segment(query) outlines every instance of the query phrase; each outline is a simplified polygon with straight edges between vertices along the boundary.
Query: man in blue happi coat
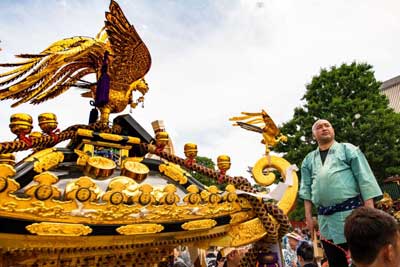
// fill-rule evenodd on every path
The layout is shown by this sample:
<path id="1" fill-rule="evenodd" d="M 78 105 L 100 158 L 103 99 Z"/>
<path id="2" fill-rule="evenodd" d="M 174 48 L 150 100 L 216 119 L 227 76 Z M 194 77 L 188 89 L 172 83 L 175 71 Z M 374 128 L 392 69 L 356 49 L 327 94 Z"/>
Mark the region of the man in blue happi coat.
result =
<path id="1" fill-rule="evenodd" d="M 299 193 L 299 197 L 304 200 L 306 224 L 312 234 L 314 230 L 314 225 L 312 217 L 312 205 L 315 205 L 318 211 L 318 223 L 322 239 L 324 250 L 329 262 L 329 267 L 343 267 L 348 266 L 348 258 L 345 252 L 347 248 L 346 240 L 344 234 L 344 225 L 346 217 L 356 208 L 360 206 L 374 207 L 373 198 L 380 196 L 382 193 L 365 157 L 358 147 L 348 143 L 339 143 L 335 141 L 335 133 L 333 128 L 329 121 L 322 119 L 316 121 L 312 127 L 313 136 L 318 144 L 318 148 L 307 155 L 302 163 L 301 172 L 301 183 Z"/>

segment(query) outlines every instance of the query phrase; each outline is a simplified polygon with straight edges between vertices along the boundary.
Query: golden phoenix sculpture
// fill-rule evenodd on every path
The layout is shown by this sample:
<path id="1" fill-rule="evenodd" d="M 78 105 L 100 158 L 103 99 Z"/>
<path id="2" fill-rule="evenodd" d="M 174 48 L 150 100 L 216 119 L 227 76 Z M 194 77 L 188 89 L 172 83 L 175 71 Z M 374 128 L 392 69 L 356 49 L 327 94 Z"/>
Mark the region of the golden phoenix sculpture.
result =
<path id="1" fill-rule="evenodd" d="M 106 19 L 104 27 L 95 38 L 77 36 L 57 41 L 39 54 L 20 54 L 15 56 L 25 60 L 21 62 L 0 64 L 1 67 L 10 67 L 14 69 L 0 74 L 0 100 L 9 99 L 19 100 L 12 105 L 14 107 L 27 102 L 38 104 L 58 96 L 72 87 L 83 88 L 89 90 L 81 95 L 93 98 L 92 105 L 101 112 L 100 121 L 107 125 L 110 113 L 117 113 L 122 111 L 129 105 L 134 108 L 139 102 L 143 102 L 143 97 L 149 90 L 143 76 L 149 71 L 151 64 L 150 53 L 133 26 L 129 23 L 118 4 L 111 0 L 109 12 L 106 12 Z M 85 76 L 95 73 L 98 82 L 92 83 L 81 80 Z M 132 98 L 133 91 L 139 91 L 142 95 L 135 102 Z M 97 121 L 97 116 L 93 115 L 90 122 Z"/>

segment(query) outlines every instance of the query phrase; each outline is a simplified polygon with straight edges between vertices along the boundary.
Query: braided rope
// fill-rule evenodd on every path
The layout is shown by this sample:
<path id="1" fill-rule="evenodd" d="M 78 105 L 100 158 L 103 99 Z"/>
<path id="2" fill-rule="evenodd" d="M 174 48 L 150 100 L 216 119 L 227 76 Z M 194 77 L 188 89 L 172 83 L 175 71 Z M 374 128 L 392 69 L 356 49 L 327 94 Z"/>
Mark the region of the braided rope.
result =
<path id="1" fill-rule="evenodd" d="M 10 142 L 0 142 L 0 154 L 17 152 L 27 150 L 33 148 L 42 148 L 54 146 L 59 143 L 67 140 L 75 138 L 77 130 L 81 128 L 85 129 L 89 129 L 95 131 L 100 131 L 110 133 L 118 133 L 122 130 L 116 126 L 112 128 L 105 128 L 104 124 L 99 123 L 95 123 L 90 125 L 76 125 L 69 127 L 65 130 L 60 133 L 58 133 L 51 135 L 46 135 L 39 137 L 35 137 L 30 140 L 31 144 L 21 140 L 17 140 Z"/>

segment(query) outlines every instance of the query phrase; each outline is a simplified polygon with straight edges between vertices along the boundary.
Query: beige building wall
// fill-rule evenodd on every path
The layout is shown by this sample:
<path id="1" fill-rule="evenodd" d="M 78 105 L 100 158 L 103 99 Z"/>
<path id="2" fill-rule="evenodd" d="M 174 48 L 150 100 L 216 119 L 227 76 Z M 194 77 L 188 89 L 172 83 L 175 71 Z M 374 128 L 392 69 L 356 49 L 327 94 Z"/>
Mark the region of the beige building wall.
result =
<path id="1" fill-rule="evenodd" d="M 381 92 L 387 96 L 389 100 L 389 106 L 395 110 L 395 112 L 396 112 L 400 113 L 400 76 L 398 76 L 393 78 L 382 83 L 381 90 Z"/>

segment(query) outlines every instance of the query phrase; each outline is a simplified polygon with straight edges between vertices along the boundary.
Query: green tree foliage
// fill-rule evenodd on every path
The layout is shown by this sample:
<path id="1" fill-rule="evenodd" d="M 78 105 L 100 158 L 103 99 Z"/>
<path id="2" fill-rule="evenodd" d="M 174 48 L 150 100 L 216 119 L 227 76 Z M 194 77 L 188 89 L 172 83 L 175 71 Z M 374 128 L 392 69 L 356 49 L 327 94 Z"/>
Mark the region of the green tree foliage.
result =
<path id="1" fill-rule="evenodd" d="M 306 92 L 302 99 L 305 104 L 295 109 L 293 118 L 281 127 L 282 132 L 289 137 L 288 143 L 277 147 L 275 151 L 286 152 L 285 158 L 299 166 L 307 153 L 316 148 L 316 144 L 312 137 L 311 128 L 316 119 L 321 118 L 329 120 L 335 129 L 337 141 L 351 143 L 361 148 L 369 162 L 372 169 L 379 182 L 392 175 L 400 173 L 400 115 L 388 107 L 388 100 L 379 90 L 381 83 L 376 81 L 371 65 L 356 63 L 344 64 L 339 67 L 334 66 L 327 70 L 323 68 L 318 76 L 313 77 L 311 83 L 306 86 Z"/>
<path id="2" fill-rule="evenodd" d="M 191 175 L 203 184 L 207 186 L 214 185 L 218 185 L 217 181 L 216 181 L 212 178 L 207 176 L 200 173 L 194 172 L 196 171 L 190 171 Z M 211 159 L 207 157 L 197 156 L 196 159 L 196 163 L 204 166 L 211 169 L 215 170 L 215 164 Z"/>

